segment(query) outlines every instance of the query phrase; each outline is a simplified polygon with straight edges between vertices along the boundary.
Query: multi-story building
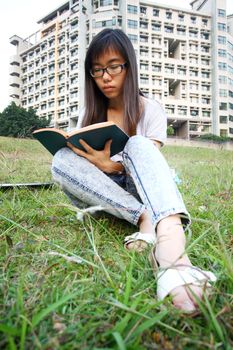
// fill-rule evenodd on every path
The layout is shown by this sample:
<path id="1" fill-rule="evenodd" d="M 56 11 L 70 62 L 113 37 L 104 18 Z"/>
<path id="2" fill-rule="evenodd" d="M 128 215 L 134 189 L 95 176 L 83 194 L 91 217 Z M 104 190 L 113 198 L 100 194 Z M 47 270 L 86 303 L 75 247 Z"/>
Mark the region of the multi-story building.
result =
<path id="1" fill-rule="evenodd" d="M 12 100 L 26 108 L 33 107 L 40 116 L 51 116 L 51 125 L 64 128 L 75 126 L 84 98 L 84 60 L 86 49 L 95 34 L 107 27 L 123 29 L 133 43 L 138 59 L 140 88 L 146 96 L 159 100 L 167 112 L 169 125 L 174 128 L 176 136 L 190 138 L 206 133 L 233 137 L 233 15 L 226 17 L 226 0 L 195 0 L 191 2 L 192 10 L 166 6 L 159 2 L 144 0 L 69 0 L 40 20 L 41 30 L 25 40 L 15 35 L 9 41 L 16 46 L 17 53 L 11 58 L 10 83 L 11 89 L 10 93 Z"/>

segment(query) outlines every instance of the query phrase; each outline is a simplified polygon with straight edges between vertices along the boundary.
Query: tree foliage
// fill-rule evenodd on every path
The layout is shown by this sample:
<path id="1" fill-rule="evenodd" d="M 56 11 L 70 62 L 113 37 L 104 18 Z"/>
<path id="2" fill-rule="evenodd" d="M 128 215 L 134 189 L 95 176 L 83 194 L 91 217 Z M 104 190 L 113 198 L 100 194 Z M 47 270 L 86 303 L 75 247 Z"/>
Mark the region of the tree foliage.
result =
<path id="1" fill-rule="evenodd" d="M 6 107 L 0 115 L 0 136 L 8 136 L 22 138 L 32 137 L 32 133 L 35 129 L 47 127 L 50 123 L 50 119 L 44 117 L 40 117 L 36 115 L 36 111 L 30 107 L 27 111 L 25 108 L 17 106 L 13 101 L 9 106 Z"/>
<path id="2" fill-rule="evenodd" d="M 172 126 L 168 126 L 167 129 L 167 135 L 169 136 L 173 136 L 175 133 L 175 131 L 173 127 Z"/>

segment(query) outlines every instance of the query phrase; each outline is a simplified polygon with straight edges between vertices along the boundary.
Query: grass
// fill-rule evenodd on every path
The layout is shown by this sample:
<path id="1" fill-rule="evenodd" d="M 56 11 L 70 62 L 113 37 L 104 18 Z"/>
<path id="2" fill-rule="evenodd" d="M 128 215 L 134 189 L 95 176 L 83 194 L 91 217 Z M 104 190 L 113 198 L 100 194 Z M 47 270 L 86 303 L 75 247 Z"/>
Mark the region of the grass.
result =
<path id="1" fill-rule="evenodd" d="M 200 306 L 200 314 L 194 318 L 183 315 L 173 308 L 169 299 L 162 304 L 156 300 L 156 284 L 148 259 L 148 252 L 140 254 L 128 252 L 123 247 L 122 241 L 126 234 L 134 232 L 135 228 L 128 223 L 106 215 L 98 219 L 87 217 L 84 223 L 77 222 L 74 209 L 58 187 L 38 190 L 16 189 L 0 193 L 1 210 L 0 215 L 0 264 L 1 268 L 0 283 L 0 349 L 90 349 L 94 350 L 109 349 L 130 350 L 153 349 L 173 350 L 186 349 L 231 349 L 233 345 L 233 315 L 232 311 L 233 297 L 232 227 L 233 217 L 232 175 L 233 155 L 230 151 L 173 147 L 166 147 L 162 150 L 171 167 L 175 167 L 182 181 L 180 189 L 192 217 L 192 236 L 188 240 L 188 250 L 193 263 L 199 267 L 215 271 L 218 277 L 210 300 L 206 299 Z M 0 182 L 14 182 L 51 181 L 50 171 L 51 156 L 35 141 L 0 138 Z"/>

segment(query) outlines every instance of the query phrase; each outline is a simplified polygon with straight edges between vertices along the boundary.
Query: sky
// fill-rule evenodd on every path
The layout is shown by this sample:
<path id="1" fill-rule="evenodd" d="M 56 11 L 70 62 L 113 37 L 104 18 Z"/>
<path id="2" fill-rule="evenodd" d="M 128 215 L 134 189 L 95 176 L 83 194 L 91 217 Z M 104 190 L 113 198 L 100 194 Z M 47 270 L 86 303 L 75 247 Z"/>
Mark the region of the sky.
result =
<path id="1" fill-rule="evenodd" d="M 37 23 L 37 21 L 54 9 L 65 2 L 65 0 L 42 0 L 38 1 L 26 0 L 0 0 L 0 112 L 8 105 L 9 101 L 9 57 L 15 54 L 15 47 L 9 43 L 9 38 L 15 34 L 23 38 L 27 37 L 41 28 Z M 178 7 L 189 9 L 191 9 L 189 4 L 191 0 L 168 0 L 149 0 L 152 2 L 170 5 Z M 227 0 L 227 14 L 233 14 L 233 0 Z"/>

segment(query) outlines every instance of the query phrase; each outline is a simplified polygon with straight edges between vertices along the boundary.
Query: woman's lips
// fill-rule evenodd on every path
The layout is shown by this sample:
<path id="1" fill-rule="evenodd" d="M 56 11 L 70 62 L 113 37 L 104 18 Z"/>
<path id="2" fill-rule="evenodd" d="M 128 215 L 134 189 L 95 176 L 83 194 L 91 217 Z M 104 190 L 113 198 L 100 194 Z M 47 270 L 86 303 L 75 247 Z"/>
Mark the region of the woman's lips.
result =
<path id="1" fill-rule="evenodd" d="M 102 90 L 107 91 L 111 91 L 115 89 L 113 86 L 106 86 L 102 88 L 104 89 Z"/>

